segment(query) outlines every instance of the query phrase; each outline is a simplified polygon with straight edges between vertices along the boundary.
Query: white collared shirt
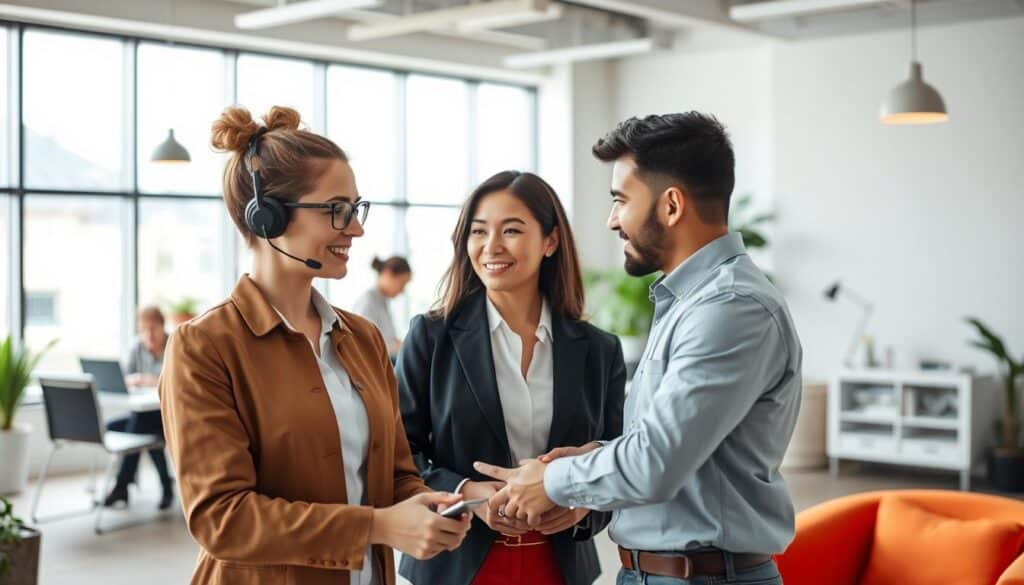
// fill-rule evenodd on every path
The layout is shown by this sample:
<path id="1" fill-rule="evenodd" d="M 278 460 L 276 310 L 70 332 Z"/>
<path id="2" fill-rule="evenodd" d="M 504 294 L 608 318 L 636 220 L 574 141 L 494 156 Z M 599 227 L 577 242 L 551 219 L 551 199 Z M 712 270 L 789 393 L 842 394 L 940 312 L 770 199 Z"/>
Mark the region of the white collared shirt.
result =
<path id="1" fill-rule="evenodd" d="M 525 380 L 522 374 L 521 363 L 523 348 L 522 340 L 507 324 L 493 303 L 487 298 L 487 312 L 494 368 L 507 436 L 514 461 L 536 457 L 546 452 L 553 415 L 553 358 L 550 310 L 546 299 L 543 300 L 541 315 L 536 332 L 537 342 L 534 346 L 532 359 Z"/>
<path id="2" fill-rule="evenodd" d="M 353 387 L 350 378 L 335 353 L 330 334 L 335 323 L 343 327 L 337 314 L 325 298 L 313 287 L 312 292 L 312 302 L 321 319 L 320 352 L 316 360 L 337 420 L 341 439 L 348 504 L 365 505 L 366 468 L 369 440 L 369 421 L 364 403 Z M 369 585 L 379 582 L 375 579 L 372 550 L 369 545 L 365 551 L 363 571 L 350 571 L 350 585 Z M 289 329 L 296 330 L 279 311 L 275 309 Z"/>

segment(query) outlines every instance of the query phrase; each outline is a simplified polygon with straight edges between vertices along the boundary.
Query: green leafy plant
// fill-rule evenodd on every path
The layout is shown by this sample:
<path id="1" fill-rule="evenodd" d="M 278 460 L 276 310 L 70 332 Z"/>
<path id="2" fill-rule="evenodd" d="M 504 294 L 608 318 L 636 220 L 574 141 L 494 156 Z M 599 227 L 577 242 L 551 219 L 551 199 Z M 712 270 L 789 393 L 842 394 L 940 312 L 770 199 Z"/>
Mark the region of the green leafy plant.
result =
<path id="1" fill-rule="evenodd" d="M 11 502 L 5 498 L 0 497 L 0 576 L 5 575 L 12 567 L 12 562 L 6 550 L 21 541 L 25 528 L 24 522 L 13 514 L 13 506 Z"/>
<path id="2" fill-rule="evenodd" d="M 635 277 L 628 275 L 621 267 L 607 270 L 598 270 L 592 269 L 584 271 L 584 285 L 591 310 L 591 319 L 595 325 L 615 334 L 626 337 L 642 336 L 648 334 L 653 316 L 654 308 L 649 298 L 649 289 L 658 276 L 654 274 L 643 277 Z"/>
<path id="3" fill-rule="evenodd" d="M 1000 428 L 1000 448 L 1009 451 L 1017 451 L 1021 448 L 1019 443 L 1021 424 L 1018 409 L 1020 403 L 1018 398 L 1016 384 L 1018 377 L 1024 375 L 1024 357 L 1020 360 L 1014 360 L 1002 339 L 977 318 L 969 317 L 965 320 L 975 327 L 980 338 L 967 342 L 972 346 L 987 352 L 996 358 L 1003 375 L 1004 387 L 1004 402 Z"/>
<path id="4" fill-rule="evenodd" d="M 729 231 L 740 232 L 746 249 L 760 249 L 768 246 L 769 242 L 762 229 L 763 224 L 772 221 L 777 217 L 775 213 L 764 213 L 751 215 L 750 208 L 752 197 L 749 193 L 739 197 L 731 206 L 730 212 Z"/>
<path id="5" fill-rule="evenodd" d="M 194 298 L 188 297 L 184 297 L 170 304 L 170 310 L 171 314 L 180 315 L 192 315 L 196 314 L 197 308 L 197 302 Z"/>
<path id="6" fill-rule="evenodd" d="M 12 428 L 14 416 L 21 402 L 25 390 L 30 380 L 31 374 L 41 357 L 55 344 L 56 340 L 51 341 L 42 351 L 34 355 L 27 349 L 15 349 L 12 336 L 8 335 L 0 346 L 0 431 L 7 431 Z"/>

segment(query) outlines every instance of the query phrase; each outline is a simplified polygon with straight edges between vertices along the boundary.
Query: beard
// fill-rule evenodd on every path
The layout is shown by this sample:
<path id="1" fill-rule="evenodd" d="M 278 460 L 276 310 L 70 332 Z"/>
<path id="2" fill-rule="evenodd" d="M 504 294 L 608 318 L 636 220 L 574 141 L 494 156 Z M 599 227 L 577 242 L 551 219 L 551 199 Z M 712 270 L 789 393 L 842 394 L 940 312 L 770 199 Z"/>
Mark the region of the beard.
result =
<path id="1" fill-rule="evenodd" d="M 620 231 L 620 237 L 626 236 L 634 251 L 635 256 L 626 251 L 624 267 L 628 274 L 635 277 L 645 276 L 660 269 L 662 256 L 664 249 L 664 241 L 665 227 L 657 221 L 655 206 L 652 205 L 644 224 L 639 228 L 635 234 L 625 234 Z"/>

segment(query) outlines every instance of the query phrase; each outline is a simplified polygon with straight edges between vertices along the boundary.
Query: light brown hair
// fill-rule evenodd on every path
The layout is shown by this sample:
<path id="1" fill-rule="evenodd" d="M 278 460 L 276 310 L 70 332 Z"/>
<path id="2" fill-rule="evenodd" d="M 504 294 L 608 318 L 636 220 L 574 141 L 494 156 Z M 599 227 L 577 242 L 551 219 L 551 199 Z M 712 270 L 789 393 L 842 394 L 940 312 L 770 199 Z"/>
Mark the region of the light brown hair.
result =
<path id="1" fill-rule="evenodd" d="M 223 174 L 223 196 L 230 216 L 250 247 L 254 244 L 257 236 L 248 229 L 245 222 L 245 207 L 254 196 L 249 165 L 254 163 L 260 174 L 263 196 L 294 202 L 303 194 L 313 191 L 316 183 L 332 160 L 348 161 L 347 156 L 341 148 L 327 138 L 300 127 L 300 114 L 292 108 L 274 106 L 262 119 L 266 132 L 260 139 L 254 162 L 247 160 L 249 142 L 261 127 L 252 117 L 247 109 L 240 107 L 228 107 L 212 125 L 211 143 L 215 150 L 231 153 Z"/>

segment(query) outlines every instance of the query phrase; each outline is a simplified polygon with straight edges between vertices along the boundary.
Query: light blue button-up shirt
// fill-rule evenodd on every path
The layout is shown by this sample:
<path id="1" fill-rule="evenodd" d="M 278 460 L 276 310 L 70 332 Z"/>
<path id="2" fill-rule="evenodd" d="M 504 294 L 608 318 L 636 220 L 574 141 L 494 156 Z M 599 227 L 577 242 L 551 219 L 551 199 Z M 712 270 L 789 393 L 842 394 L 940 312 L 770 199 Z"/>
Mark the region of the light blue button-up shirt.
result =
<path id="1" fill-rule="evenodd" d="M 545 488 L 550 498 L 559 505 L 615 512 L 610 528 L 611 539 L 627 549 L 651 551 L 680 551 L 711 546 L 737 553 L 776 553 L 785 550 L 794 533 L 794 509 L 779 467 L 792 433 L 799 407 L 801 380 L 801 346 L 783 298 L 747 255 L 740 235 L 732 232 L 707 244 L 650 289 L 656 312 L 648 343 L 625 404 L 626 429 L 621 437 L 586 455 L 552 461 L 545 474 Z"/>

